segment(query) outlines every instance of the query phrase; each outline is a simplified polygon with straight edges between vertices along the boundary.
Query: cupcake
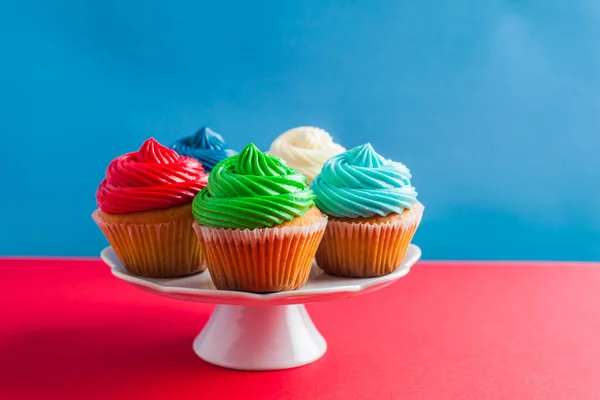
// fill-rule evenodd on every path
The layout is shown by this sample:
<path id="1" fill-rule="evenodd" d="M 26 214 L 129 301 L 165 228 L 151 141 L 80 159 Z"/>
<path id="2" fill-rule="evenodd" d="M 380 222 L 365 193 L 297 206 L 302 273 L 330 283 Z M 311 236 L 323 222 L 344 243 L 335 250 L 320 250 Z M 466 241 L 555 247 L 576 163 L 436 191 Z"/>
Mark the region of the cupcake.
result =
<path id="1" fill-rule="evenodd" d="M 324 237 L 316 256 L 318 266 L 329 274 L 350 277 L 371 277 L 389 274 L 399 267 L 421 219 L 424 208 L 417 200 L 417 192 L 410 182 L 411 176 L 409 169 L 400 163 L 388 160 L 376 153 L 369 143 L 333 157 L 325 163 L 321 172 L 315 179 L 311 187 L 316 196 L 316 204 L 320 210 L 330 217 Z"/>
<path id="2" fill-rule="evenodd" d="M 194 158 L 201 162 L 207 172 L 211 171 L 217 163 L 226 158 L 236 154 L 235 150 L 231 150 L 224 140 L 222 136 L 207 127 L 203 127 L 193 135 L 179 140 L 172 144 L 171 148 L 177 151 L 180 155 Z"/>
<path id="3" fill-rule="evenodd" d="M 345 148 L 338 144 L 334 143 L 332 138 L 329 133 L 322 129 L 314 127 L 298 127 L 287 131 L 274 140 L 270 148 L 269 153 L 286 161 L 290 167 L 300 172 L 308 178 L 309 185 L 316 175 L 320 172 L 323 165 L 327 160 L 333 156 L 345 151 Z"/>
<path id="4" fill-rule="evenodd" d="M 207 185 L 207 176 L 201 163 L 192 158 L 179 156 L 175 151 L 161 145 L 152 138 L 143 143 L 139 151 L 126 154 L 118 157 L 111 162 L 106 173 L 106 177 L 99 186 L 96 197 L 98 208 L 92 215 L 126 269 L 132 274 L 149 277 L 175 277 L 193 274 L 205 270 L 205 265 L 198 241 L 192 226 L 194 220 L 191 210 L 191 204 L 194 196 Z"/>
<path id="5" fill-rule="evenodd" d="M 194 226 L 206 255 L 208 267 L 215 286 L 219 289 L 262 293 L 292 290 L 303 286 L 308 279 L 314 256 L 325 230 L 327 219 L 314 205 L 314 194 L 306 184 L 306 177 L 290 168 L 279 158 L 262 153 L 254 144 L 249 144 L 241 153 L 226 159 L 217 164 L 210 175 L 207 186 L 194 199 L 192 209 L 196 222 Z"/>

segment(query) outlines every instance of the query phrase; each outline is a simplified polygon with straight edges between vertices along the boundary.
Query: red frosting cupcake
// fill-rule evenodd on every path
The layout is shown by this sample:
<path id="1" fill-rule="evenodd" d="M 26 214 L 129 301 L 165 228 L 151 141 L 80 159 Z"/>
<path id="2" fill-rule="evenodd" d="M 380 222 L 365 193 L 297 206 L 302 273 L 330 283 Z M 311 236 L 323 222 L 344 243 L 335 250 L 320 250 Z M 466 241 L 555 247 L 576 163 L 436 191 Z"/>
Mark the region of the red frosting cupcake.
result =
<path id="1" fill-rule="evenodd" d="M 194 220 L 191 210 L 191 203 L 197 193 L 206 186 L 208 176 L 204 171 L 202 164 L 193 158 L 180 156 L 175 151 L 161 145 L 152 138 L 144 142 L 139 151 L 126 154 L 118 157 L 111 162 L 106 173 L 106 177 L 99 186 L 96 197 L 99 208 L 91 215 L 103 232 L 123 264 L 133 274 L 151 277 L 174 277 L 187 275 L 203 271 L 206 267 L 200 246 L 192 226 Z"/>

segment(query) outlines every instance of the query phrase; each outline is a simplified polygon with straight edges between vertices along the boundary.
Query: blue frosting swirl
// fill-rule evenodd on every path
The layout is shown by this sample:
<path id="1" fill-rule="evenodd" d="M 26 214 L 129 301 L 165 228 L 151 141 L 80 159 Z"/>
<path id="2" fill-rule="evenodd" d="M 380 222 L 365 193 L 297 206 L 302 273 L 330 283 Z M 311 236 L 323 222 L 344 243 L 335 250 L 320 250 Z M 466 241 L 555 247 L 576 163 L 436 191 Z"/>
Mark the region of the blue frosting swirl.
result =
<path id="1" fill-rule="evenodd" d="M 416 203 L 417 193 L 410 181 L 411 177 L 409 169 L 403 164 L 386 159 L 375 152 L 371 145 L 367 143 L 330 158 L 324 165 L 321 172 L 312 183 L 311 188 L 316 196 L 315 202 L 319 209 L 329 215 L 336 217 L 358 218 L 357 217 L 385 216 L 391 213 L 401 213 L 406 209 L 410 209 Z"/>
<path id="2" fill-rule="evenodd" d="M 236 154 L 235 150 L 231 150 L 224 140 L 222 136 L 207 127 L 203 127 L 191 136 L 180 139 L 170 146 L 181 155 L 195 158 L 202 163 L 206 172 L 210 172 L 218 162 L 224 159 Z"/>

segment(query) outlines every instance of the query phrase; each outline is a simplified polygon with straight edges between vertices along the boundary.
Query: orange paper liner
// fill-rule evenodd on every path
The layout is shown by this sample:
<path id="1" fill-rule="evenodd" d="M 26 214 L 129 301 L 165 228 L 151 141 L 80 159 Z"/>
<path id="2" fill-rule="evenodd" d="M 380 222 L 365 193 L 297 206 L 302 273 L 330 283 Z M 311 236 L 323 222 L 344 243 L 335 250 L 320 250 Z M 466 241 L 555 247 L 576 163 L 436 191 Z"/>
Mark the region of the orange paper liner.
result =
<path id="1" fill-rule="evenodd" d="M 107 223 L 95 212 L 91 215 L 107 238 L 122 263 L 131 274 L 147 277 L 163 278 L 184 276 L 204 271 L 206 267 L 199 243 L 192 226 L 192 219 L 180 220 L 167 223 L 141 224 L 125 224 Z"/>
<path id="2" fill-rule="evenodd" d="M 403 214 L 401 219 L 389 222 L 375 224 L 346 222 L 330 220 L 321 244 L 316 256 L 318 266 L 326 272 L 332 275 L 348 277 L 371 277 L 387 275 L 399 267 L 405 255 L 409 245 L 420 222 L 424 208 L 421 203 L 417 203 L 412 210 Z"/>
<path id="3" fill-rule="evenodd" d="M 213 282 L 218 289 L 260 293 L 277 292 L 297 289 L 307 283 L 315 253 L 323 236 L 328 219 L 324 216 L 319 222 L 310 225 L 264 228 L 248 230 L 210 228 L 194 222 L 194 227 L 205 252 L 208 266 Z"/>

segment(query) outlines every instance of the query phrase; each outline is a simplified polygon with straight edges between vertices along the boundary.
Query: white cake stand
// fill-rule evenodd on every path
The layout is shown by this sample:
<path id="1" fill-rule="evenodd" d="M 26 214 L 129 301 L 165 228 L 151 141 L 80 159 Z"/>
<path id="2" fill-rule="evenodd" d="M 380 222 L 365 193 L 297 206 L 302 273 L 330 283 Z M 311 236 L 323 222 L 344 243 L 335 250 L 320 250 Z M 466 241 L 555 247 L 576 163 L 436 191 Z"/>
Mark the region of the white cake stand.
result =
<path id="1" fill-rule="evenodd" d="M 328 276 L 314 264 L 307 285 L 294 291 L 265 294 L 218 290 L 214 287 L 208 271 L 193 276 L 171 279 L 160 279 L 137 277 L 127 272 L 111 247 L 104 248 L 100 257 L 110 266 L 114 276 L 150 293 L 176 299 L 217 304 L 207 324 L 193 342 L 194 352 L 202 359 L 218 366 L 241 370 L 276 370 L 296 367 L 316 361 L 326 352 L 327 344 L 313 323 L 303 304 L 352 297 L 384 288 L 405 275 L 421 256 L 421 249 L 411 244 L 401 265 L 394 273 L 382 277 L 358 279 Z"/>

